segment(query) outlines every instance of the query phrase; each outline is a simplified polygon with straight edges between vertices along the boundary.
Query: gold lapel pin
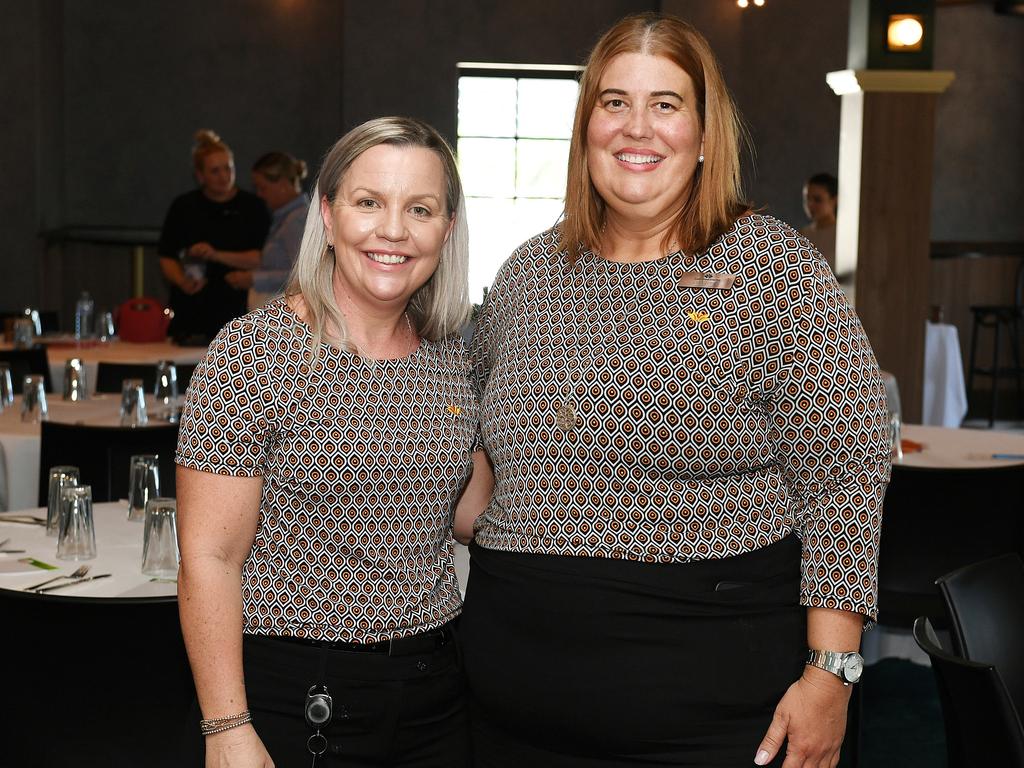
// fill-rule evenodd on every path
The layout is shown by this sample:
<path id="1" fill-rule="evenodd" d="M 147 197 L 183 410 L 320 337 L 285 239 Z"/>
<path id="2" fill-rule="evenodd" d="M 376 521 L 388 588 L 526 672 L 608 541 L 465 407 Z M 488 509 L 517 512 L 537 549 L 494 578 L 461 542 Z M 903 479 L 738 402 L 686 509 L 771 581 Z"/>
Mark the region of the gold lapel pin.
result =
<path id="1" fill-rule="evenodd" d="M 696 324 L 702 324 L 710 321 L 710 314 L 706 311 L 689 310 L 686 314 L 689 320 Z"/>
<path id="2" fill-rule="evenodd" d="M 462 411 L 461 407 L 457 405 L 448 405 L 447 408 L 448 413 L 455 415 L 461 415 Z"/>

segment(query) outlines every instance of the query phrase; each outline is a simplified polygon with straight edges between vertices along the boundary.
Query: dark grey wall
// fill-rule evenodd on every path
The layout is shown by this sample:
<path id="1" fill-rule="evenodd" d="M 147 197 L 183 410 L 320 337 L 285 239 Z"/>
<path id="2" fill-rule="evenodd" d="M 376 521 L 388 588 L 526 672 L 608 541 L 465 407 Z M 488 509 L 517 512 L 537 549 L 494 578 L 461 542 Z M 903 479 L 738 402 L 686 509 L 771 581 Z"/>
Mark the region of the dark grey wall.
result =
<path id="1" fill-rule="evenodd" d="M 824 81 L 827 72 L 845 68 L 849 0 L 804 0 L 768 1 L 764 7 L 741 9 L 733 2 L 710 3 L 705 0 L 665 0 L 662 8 L 693 23 L 707 37 L 721 63 L 724 75 L 748 127 L 755 155 L 745 160 L 744 174 L 748 199 L 755 205 L 797 227 L 805 223 L 801 194 L 803 181 L 816 172 L 837 173 L 840 102 Z"/>
<path id="2" fill-rule="evenodd" d="M 938 102 L 933 185 L 932 230 L 934 240 L 999 240 L 1024 241 L 1024 50 L 1024 18 L 995 15 L 987 5 L 940 7 L 937 12 L 937 29 L 934 68 L 955 71 L 956 79 Z"/>
<path id="3" fill-rule="evenodd" d="M 602 30 L 626 13 L 659 7 L 692 20 L 710 38 L 754 138 L 757 162 L 747 169 L 751 200 L 791 223 L 801 224 L 800 186 L 809 173 L 837 168 L 839 102 L 824 82 L 826 72 L 845 67 L 848 0 L 770 0 L 764 8 L 742 11 L 728 0 L 520 0 L 380 0 L 368 4 L 335 0 L 177 0 L 173 3 L 139 3 L 128 0 L 0 0 L 1 67 L 0 184 L 0 308 L 34 304 L 69 313 L 75 287 L 89 283 L 101 304 L 111 304 L 129 293 L 126 249 L 82 246 L 44 253 L 39 231 L 71 224 L 159 225 L 170 199 L 191 186 L 189 146 L 195 128 L 214 127 L 234 148 L 243 186 L 252 160 L 270 148 L 286 148 L 316 166 L 324 150 L 346 129 L 369 117 L 396 112 L 421 116 L 451 136 L 455 127 L 455 62 L 465 60 L 578 64 Z M 984 5 L 940 8 L 935 67 L 956 70 L 957 81 L 939 103 L 933 231 L 940 239 L 1024 239 L 1021 175 L 1024 127 L 1024 20 L 996 16 Z M 159 291 L 151 253 L 148 286 Z"/>

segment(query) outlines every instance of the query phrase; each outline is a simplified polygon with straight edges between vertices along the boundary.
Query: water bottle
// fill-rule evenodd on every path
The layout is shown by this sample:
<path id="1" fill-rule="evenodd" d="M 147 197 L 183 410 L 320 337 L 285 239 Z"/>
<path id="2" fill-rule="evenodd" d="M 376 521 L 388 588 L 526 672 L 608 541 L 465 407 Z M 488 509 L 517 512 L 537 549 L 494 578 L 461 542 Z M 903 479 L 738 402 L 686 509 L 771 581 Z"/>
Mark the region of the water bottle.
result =
<path id="1" fill-rule="evenodd" d="M 93 325 L 94 302 L 90 295 L 87 291 L 83 291 L 76 304 L 75 315 L 75 335 L 76 339 L 84 339 L 90 337 L 92 333 Z"/>

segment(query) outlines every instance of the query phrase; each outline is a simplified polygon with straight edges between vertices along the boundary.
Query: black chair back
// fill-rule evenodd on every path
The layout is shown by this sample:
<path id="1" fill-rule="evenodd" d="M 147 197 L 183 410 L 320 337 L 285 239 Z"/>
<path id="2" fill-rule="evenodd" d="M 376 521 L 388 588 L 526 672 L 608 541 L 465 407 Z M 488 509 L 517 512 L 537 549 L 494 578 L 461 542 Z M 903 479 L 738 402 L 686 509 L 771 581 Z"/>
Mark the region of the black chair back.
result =
<path id="1" fill-rule="evenodd" d="M 913 634 L 918 646 L 929 656 L 938 687 L 947 740 L 948 763 L 951 768 L 973 768 L 983 766 L 1024 766 L 1024 726 L 999 674 L 993 665 L 965 660 L 943 651 L 927 618 L 919 616 L 914 623 Z"/>
<path id="2" fill-rule="evenodd" d="M 21 394 L 23 378 L 28 375 L 43 375 L 46 392 L 53 392 L 49 363 L 46 350 L 40 346 L 36 346 L 29 349 L 18 349 L 0 350 L 0 363 L 6 363 L 10 366 L 14 390 L 16 394 Z"/>
<path id="3" fill-rule="evenodd" d="M 96 383 L 96 393 L 121 393 L 122 383 L 125 379 L 142 379 L 145 393 L 152 394 L 155 387 L 156 377 L 156 364 L 129 364 L 100 361 L 97 366 Z"/>
<path id="4" fill-rule="evenodd" d="M 946 606 L 954 649 L 962 658 L 995 666 L 1018 710 L 1024 713 L 1024 562 L 1017 554 L 1008 554 L 967 566 L 939 578 L 937 582 Z"/>
<path id="5" fill-rule="evenodd" d="M 926 469 L 901 466 L 893 468 L 892 479 L 885 496 L 879 559 L 879 624 L 910 629 L 916 616 L 943 617 L 945 612 L 943 601 L 935 582 L 941 576 L 963 566 L 1004 553 L 1024 551 L 1024 516 L 1019 513 L 1020 501 L 1024 496 L 1024 465 L 985 469 Z M 979 491 L 985 495 L 985 514 L 976 513 Z"/>
<path id="6" fill-rule="evenodd" d="M 130 457 L 137 454 L 155 454 L 159 455 L 160 493 L 164 496 L 175 496 L 175 477 L 174 454 L 177 442 L 178 424 L 165 424 L 143 427 L 108 427 L 50 422 L 41 422 L 39 497 L 40 506 L 47 505 L 49 468 L 58 465 L 70 465 L 79 467 L 82 484 L 91 485 L 94 503 L 128 498 Z"/>

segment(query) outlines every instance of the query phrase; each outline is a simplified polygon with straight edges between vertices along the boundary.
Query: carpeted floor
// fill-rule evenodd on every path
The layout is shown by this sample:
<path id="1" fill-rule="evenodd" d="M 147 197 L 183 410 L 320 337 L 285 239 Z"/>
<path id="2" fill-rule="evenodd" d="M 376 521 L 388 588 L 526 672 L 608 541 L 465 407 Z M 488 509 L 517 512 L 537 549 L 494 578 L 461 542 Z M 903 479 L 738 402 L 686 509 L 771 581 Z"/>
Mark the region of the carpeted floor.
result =
<path id="1" fill-rule="evenodd" d="M 887 658 L 867 667 L 861 684 L 863 700 L 860 768 L 943 768 L 947 765 L 942 715 L 932 669 L 901 659 Z M 847 760 L 839 765 L 850 765 Z"/>

